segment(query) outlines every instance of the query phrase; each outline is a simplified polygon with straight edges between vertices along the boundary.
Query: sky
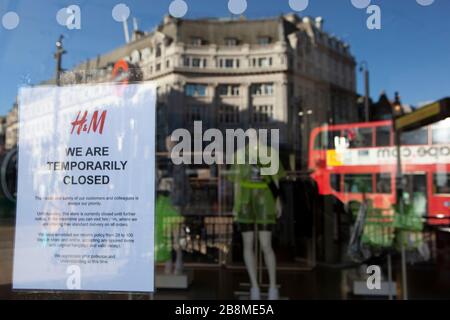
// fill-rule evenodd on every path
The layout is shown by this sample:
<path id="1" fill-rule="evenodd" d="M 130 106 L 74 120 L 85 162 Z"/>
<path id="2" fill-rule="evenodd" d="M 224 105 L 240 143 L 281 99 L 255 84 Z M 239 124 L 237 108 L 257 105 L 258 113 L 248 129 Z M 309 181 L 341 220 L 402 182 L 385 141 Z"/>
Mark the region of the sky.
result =
<path id="1" fill-rule="evenodd" d="M 376 99 L 383 90 L 392 98 L 395 91 L 399 91 L 404 103 L 418 105 L 450 96 L 450 0 L 309 0 L 309 6 L 303 11 L 297 13 L 301 16 L 324 17 L 324 30 L 335 35 L 350 44 L 352 53 L 358 62 L 367 61 L 370 72 L 370 88 L 372 97 Z M 65 36 L 64 45 L 67 52 L 63 59 L 63 68 L 69 69 L 81 62 L 113 50 L 125 43 L 122 24 L 112 18 L 112 8 L 119 3 L 125 3 L 131 10 L 131 17 L 136 17 L 142 30 L 151 31 L 169 11 L 171 0 L 0 0 L 0 115 L 4 115 L 10 110 L 20 86 L 38 83 L 53 77 L 55 70 L 55 61 L 53 57 L 56 41 L 61 33 Z M 307 0 L 247 0 L 247 7 L 244 15 L 248 18 L 274 17 L 295 11 L 288 4 Z M 228 0 L 185 0 L 189 9 L 183 18 L 231 17 Z M 58 10 L 73 4 L 79 5 L 81 9 L 81 30 L 70 30 L 58 24 L 56 17 Z M 381 7 L 381 30 L 369 30 L 366 25 L 369 14 L 353 5 L 352 1 L 359 3 L 370 2 Z M 11 26 L 11 16 L 7 12 L 16 12 L 20 21 L 14 29 L 6 30 L 4 25 Z M 358 71 L 358 92 L 363 93 L 362 76 Z M 418 3 L 433 2 L 426 7 Z"/>

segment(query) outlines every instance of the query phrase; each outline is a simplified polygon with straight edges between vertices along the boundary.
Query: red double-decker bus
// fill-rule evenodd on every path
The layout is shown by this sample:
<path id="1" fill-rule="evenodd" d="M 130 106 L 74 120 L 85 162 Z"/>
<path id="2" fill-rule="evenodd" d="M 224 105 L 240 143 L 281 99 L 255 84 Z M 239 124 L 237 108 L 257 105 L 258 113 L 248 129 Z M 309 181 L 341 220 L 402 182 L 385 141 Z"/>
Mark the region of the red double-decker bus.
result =
<path id="1" fill-rule="evenodd" d="M 382 209 L 390 209 L 396 201 L 396 193 L 395 182 L 397 167 L 397 150 L 394 144 L 394 137 L 391 120 L 376 122 L 323 126 L 312 130 L 309 149 L 309 168 L 312 172 L 312 176 L 318 184 L 320 193 L 324 195 L 334 195 L 343 202 L 347 204 L 352 201 L 361 202 L 364 196 L 372 201 L 374 207 Z M 450 225 L 450 118 L 447 119 L 433 125 L 402 134 L 401 143 L 401 153 L 402 169 L 405 179 L 405 199 L 414 206 L 415 214 L 425 216 L 429 225 Z"/>

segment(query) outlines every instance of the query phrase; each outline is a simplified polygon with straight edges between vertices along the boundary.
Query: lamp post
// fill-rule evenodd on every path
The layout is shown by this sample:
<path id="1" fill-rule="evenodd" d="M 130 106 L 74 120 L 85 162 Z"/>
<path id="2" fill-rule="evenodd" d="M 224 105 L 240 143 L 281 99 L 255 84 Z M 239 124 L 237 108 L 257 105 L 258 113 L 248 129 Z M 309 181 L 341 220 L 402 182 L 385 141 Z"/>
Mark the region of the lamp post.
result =
<path id="1" fill-rule="evenodd" d="M 369 122 L 370 118 L 369 111 L 370 100 L 369 75 L 368 64 L 365 60 L 360 63 L 360 69 L 359 69 L 364 75 L 364 89 L 365 93 L 364 108 L 364 118 L 365 122 Z"/>
<path id="2" fill-rule="evenodd" d="M 396 119 L 404 114 L 400 99 L 398 92 L 395 92 L 395 100 L 392 112 L 393 114 L 393 125 L 395 138 L 395 142 L 397 153 L 397 164 L 396 187 L 396 202 L 398 206 L 399 213 L 403 218 L 404 214 L 404 207 L 403 194 L 404 192 L 401 156 L 401 130 L 397 130 L 395 123 L 396 123 Z M 408 300 L 407 272 L 406 261 L 406 256 L 404 240 L 402 234 L 401 241 L 401 259 L 402 281 L 402 286 L 403 300 Z"/>
<path id="3" fill-rule="evenodd" d="M 301 145 L 302 153 L 302 158 L 305 163 L 306 160 L 306 166 L 303 162 L 303 167 L 307 168 L 307 163 L 308 163 L 307 159 L 305 159 L 304 155 L 308 153 L 309 156 L 308 151 L 309 131 L 310 127 L 309 125 L 310 119 L 307 118 L 313 115 L 313 109 L 309 109 L 304 111 L 303 110 L 298 113 L 298 115 L 301 119 L 301 120 L 302 129 L 304 129 L 302 133 L 303 138 L 302 139 L 302 147 Z"/>
<path id="4" fill-rule="evenodd" d="M 56 43 L 56 51 L 54 55 L 54 57 L 56 61 L 56 85 L 60 87 L 60 78 L 62 70 L 62 57 L 66 52 L 63 47 L 63 42 L 62 42 L 64 37 L 65 36 L 61 35 L 60 36 Z"/>

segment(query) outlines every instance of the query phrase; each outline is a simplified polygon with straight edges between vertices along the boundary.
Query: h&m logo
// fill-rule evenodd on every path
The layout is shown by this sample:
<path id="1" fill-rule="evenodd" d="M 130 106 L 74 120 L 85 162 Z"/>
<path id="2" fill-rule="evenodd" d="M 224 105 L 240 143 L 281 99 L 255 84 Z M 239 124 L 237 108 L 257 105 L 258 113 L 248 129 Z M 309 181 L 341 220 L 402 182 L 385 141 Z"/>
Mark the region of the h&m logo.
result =
<path id="1" fill-rule="evenodd" d="M 99 111 L 95 111 L 92 116 L 88 120 L 89 113 L 85 110 L 82 116 L 82 111 L 79 112 L 75 120 L 71 123 L 72 127 L 71 134 L 74 134 L 74 131 L 78 136 L 83 132 L 88 134 L 92 132 L 95 133 L 103 134 L 104 126 L 107 114 L 107 110 L 103 111 L 99 117 Z"/>

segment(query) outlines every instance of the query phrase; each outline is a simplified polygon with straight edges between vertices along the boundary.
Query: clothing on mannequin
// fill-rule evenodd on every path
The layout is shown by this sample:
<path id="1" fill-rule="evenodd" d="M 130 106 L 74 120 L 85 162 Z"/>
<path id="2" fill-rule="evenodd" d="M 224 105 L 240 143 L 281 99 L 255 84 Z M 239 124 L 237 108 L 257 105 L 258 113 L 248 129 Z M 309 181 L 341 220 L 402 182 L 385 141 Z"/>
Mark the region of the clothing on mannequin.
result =
<path id="1" fill-rule="evenodd" d="M 183 209 L 189 202 L 191 191 L 188 176 L 187 178 L 185 167 L 181 165 L 175 166 L 169 161 L 166 176 L 158 178 L 158 194 L 156 212 L 157 238 L 156 236 L 157 245 L 156 249 L 160 251 L 158 261 L 165 262 L 165 274 L 173 274 L 180 275 L 183 271 L 183 253 L 180 238 L 183 231 L 182 223 L 183 219 L 182 215 Z M 174 144 L 168 136 L 166 139 L 166 149 L 170 155 Z M 158 229 L 160 235 L 158 237 Z M 171 253 L 174 252 L 174 257 Z"/>
<path id="2" fill-rule="evenodd" d="M 175 249 L 176 255 L 176 260 L 175 273 L 181 272 L 182 268 L 182 254 L 180 246 L 175 246 L 179 242 L 180 226 L 182 222 L 182 218 L 177 208 L 172 205 L 170 198 L 166 192 L 159 191 L 157 195 L 155 225 L 155 247 L 156 261 L 165 263 L 165 274 L 171 274 L 173 269 L 172 254 L 172 249 Z M 172 246 L 172 238 L 174 243 Z"/>
<path id="3" fill-rule="evenodd" d="M 242 231 L 243 247 L 243 256 L 250 280 L 251 286 L 250 295 L 250 299 L 258 301 L 261 297 L 260 289 L 257 277 L 257 267 L 256 258 L 254 250 L 254 242 L 256 237 L 259 243 L 264 256 L 264 261 L 268 271 L 269 277 L 269 290 L 268 295 L 270 300 L 275 300 L 279 298 L 278 288 L 276 282 L 276 260 L 274 252 L 272 248 L 272 226 L 276 224 L 276 220 L 281 214 L 281 202 L 278 196 L 279 181 L 285 174 L 281 164 L 277 173 L 271 176 L 261 174 L 262 165 L 258 158 L 258 152 L 260 148 L 269 148 L 259 143 L 255 146 L 248 145 L 242 150 L 237 151 L 247 153 L 249 161 L 247 164 L 234 165 L 232 169 L 235 195 L 234 204 L 234 209 L 235 219 Z M 275 150 L 271 147 L 270 152 L 278 157 Z M 259 232 L 255 236 L 255 224 Z M 256 157 L 257 161 L 250 161 Z"/>

